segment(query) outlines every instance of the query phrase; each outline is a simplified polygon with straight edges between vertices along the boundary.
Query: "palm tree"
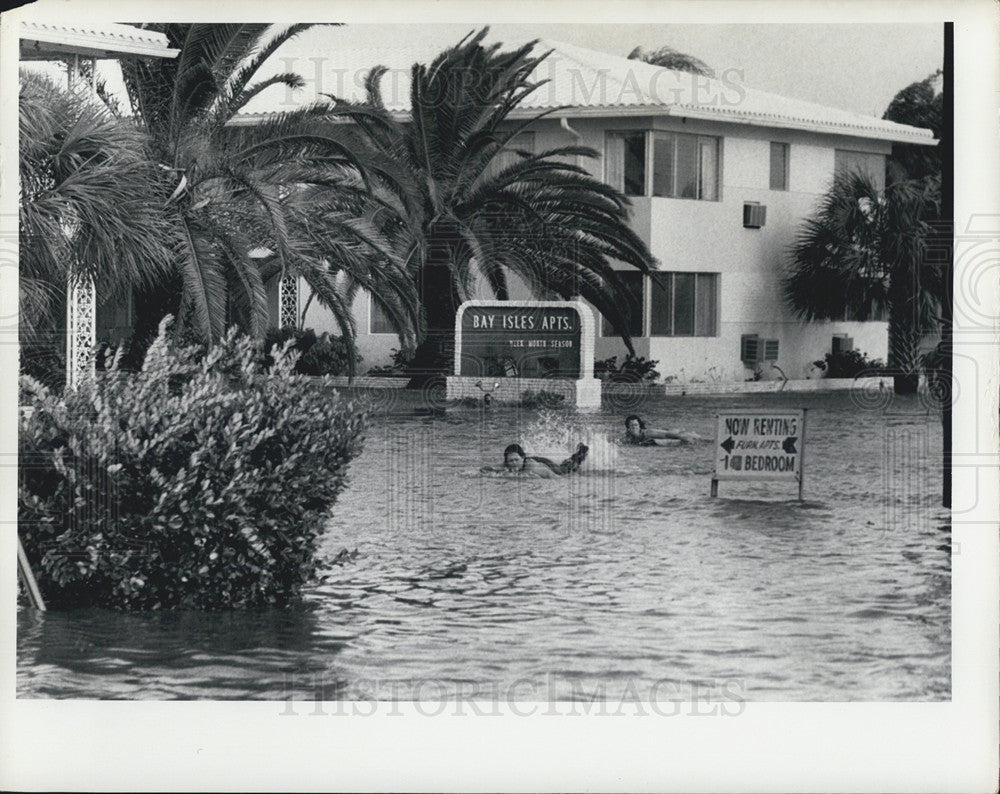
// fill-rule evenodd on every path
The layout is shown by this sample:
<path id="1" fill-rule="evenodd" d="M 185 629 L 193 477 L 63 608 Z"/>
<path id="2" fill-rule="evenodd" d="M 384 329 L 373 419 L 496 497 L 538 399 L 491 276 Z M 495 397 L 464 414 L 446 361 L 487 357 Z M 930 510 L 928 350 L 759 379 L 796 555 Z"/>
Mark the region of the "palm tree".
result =
<path id="1" fill-rule="evenodd" d="M 895 373 L 896 393 L 911 393 L 916 390 L 920 361 L 918 352 L 921 335 L 931 329 L 940 311 L 944 288 L 940 269 L 926 263 L 925 248 L 931 229 L 924 219 L 933 211 L 928 210 L 940 201 L 940 182 L 936 179 L 897 182 L 880 191 L 866 173 L 847 173 L 836 178 L 829 192 L 821 200 L 815 213 L 801 225 L 791 252 L 791 266 L 784 282 L 786 297 L 795 312 L 805 319 L 842 319 L 847 315 L 863 321 L 887 314 L 889 327 L 889 366 Z"/>
<path id="2" fill-rule="evenodd" d="M 706 77 L 715 77 L 714 70 L 701 60 L 694 56 L 683 53 L 669 46 L 665 45 L 655 50 L 646 50 L 640 46 L 632 50 L 627 57 L 634 60 L 641 60 L 647 63 L 673 70 L 687 72 Z"/>
<path id="3" fill-rule="evenodd" d="M 274 31 L 266 24 L 170 24 L 158 26 L 180 53 L 176 59 L 122 65 L 134 115 L 140 120 L 163 169 L 173 180 L 166 208 L 173 219 L 175 256 L 182 290 L 175 312 L 205 340 L 219 339 L 228 321 L 236 321 L 260 337 L 268 324 L 265 281 L 273 276 L 291 274 L 303 277 L 320 303 L 331 311 L 352 349 L 355 335 L 350 300 L 360 286 L 372 292 L 395 323 L 404 346 L 413 347 L 418 330 L 418 303 L 413 285 L 381 229 L 386 211 L 366 190 L 370 172 L 381 167 L 377 157 L 364 164 L 356 154 L 362 148 L 349 129 L 330 120 L 328 101 L 271 116 L 258 123 L 241 123 L 238 114 L 254 96 L 274 86 L 300 87 L 304 81 L 295 73 L 281 73 L 253 83 L 260 68 L 281 45 L 310 26 L 294 25 Z M 263 249 L 272 254 L 262 262 L 250 254 Z"/>
<path id="4" fill-rule="evenodd" d="M 560 147 L 536 154 L 521 151 L 513 164 L 501 165 L 497 157 L 521 131 L 553 111 L 542 112 L 517 123 L 508 123 L 511 112 L 539 86 L 530 76 L 548 54 L 531 55 L 536 41 L 503 53 L 501 44 L 481 45 L 489 29 L 485 28 L 437 56 L 430 65 L 415 64 L 411 71 L 411 119 L 404 123 L 386 110 L 377 84 L 385 68 L 377 67 L 367 77 L 367 102 L 361 106 L 339 101 L 335 113 L 354 121 L 372 149 L 399 167 L 395 187 L 379 178 L 378 195 L 406 221 L 397 227 L 396 242 L 419 290 L 429 333 L 417 361 L 429 363 L 452 335 L 457 303 L 473 296 L 481 279 L 499 300 L 509 298 L 508 273 L 516 275 L 539 297 L 585 297 L 619 329 L 628 346 L 626 292 L 611 262 L 615 259 L 648 273 L 655 260 L 644 243 L 628 226 L 628 199 L 568 160 L 598 155 L 591 149 L 575 146 Z"/>
<path id="5" fill-rule="evenodd" d="M 146 138 L 134 124 L 117 118 L 99 103 L 59 87 L 40 74 L 21 71 L 19 95 L 19 232 L 20 260 L 19 327 L 23 369 L 54 383 L 60 381 L 59 351 L 64 339 L 66 289 L 71 277 L 91 278 L 100 294 L 122 300 L 130 291 L 158 283 L 170 273 L 172 258 L 170 224 L 160 210 L 165 198 L 160 170 L 148 149 Z M 49 367 L 32 367 L 34 357 L 50 361 Z"/>

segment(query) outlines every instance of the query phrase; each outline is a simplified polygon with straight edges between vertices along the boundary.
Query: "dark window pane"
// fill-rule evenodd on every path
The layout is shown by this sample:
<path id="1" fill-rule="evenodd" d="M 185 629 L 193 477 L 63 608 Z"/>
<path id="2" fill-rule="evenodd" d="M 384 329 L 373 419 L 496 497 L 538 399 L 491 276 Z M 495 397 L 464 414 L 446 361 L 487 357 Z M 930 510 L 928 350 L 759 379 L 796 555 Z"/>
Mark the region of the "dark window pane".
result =
<path id="1" fill-rule="evenodd" d="M 632 196 L 645 196 L 645 133 L 625 135 L 625 163 L 624 174 L 625 194 Z"/>
<path id="2" fill-rule="evenodd" d="M 371 301 L 371 327 L 370 332 L 374 334 L 381 333 L 389 334 L 394 332 L 392 325 L 383 309 L 377 305 L 374 301 Z"/>
<path id="3" fill-rule="evenodd" d="M 677 273 L 674 277 L 674 336 L 689 336 L 694 334 L 695 299 L 695 273 Z"/>
<path id="4" fill-rule="evenodd" d="M 771 142 L 770 147 L 770 189 L 775 190 L 788 190 L 787 177 L 788 155 L 788 148 L 787 144 Z"/>
<path id="5" fill-rule="evenodd" d="M 698 178 L 698 144 L 696 136 L 686 135 L 678 135 L 677 140 L 677 153 L 675 166 L 677 173 L 676 186 L 676 197 L 687 198 L 697 198 Z"/>
<path id="6" fill-rule="evenodd" d="M 718 274 L 697 274 L 696 279 L 695 336 L 717 336 L 717 294 Z"/>
<path id="7" fill-rule="evenodd" d="M 673 196 L 674 166 L 674 156 L 675 136 L 668 134 L 655 134 L 653 146 L 653 164 L 654 168 L 653 181 L 653 195 L 665 197 Z"/>
<path id="8" fill-rule="evenodd" d="M 880 154 L 837 149 L 835 153 L 835 175 L 860 172 L 868 175 L 879 190 L 883 190 L 885 186 L 885 156 Z"/>
<path id="9" fill-rule="evenodd" d="M 672 274 L 667 273 L 658 278 L 654 277 L 650 279 L 651 301 L 650 332 L 651 336 L 672 336 Z"/>
<path id="10" fill-rule="evenodd" d="M 629 313 L 628 334 L 632 337 L 641 337 L 643 333 L 643 279 L 642 274 L 635 271 L 620 271 L 618 274 L 625 286 L 630 309 Z M 617 332 L 605 317 L 602 321 L 602 336 L 616 336 Z"/>

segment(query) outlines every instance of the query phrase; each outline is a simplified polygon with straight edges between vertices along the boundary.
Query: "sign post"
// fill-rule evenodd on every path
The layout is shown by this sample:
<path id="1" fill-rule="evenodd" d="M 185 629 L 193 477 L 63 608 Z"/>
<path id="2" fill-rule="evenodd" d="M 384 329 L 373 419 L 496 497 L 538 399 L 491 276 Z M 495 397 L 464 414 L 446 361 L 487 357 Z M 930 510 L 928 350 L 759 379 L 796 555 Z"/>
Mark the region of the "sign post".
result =
<path id="1" fill-rule="evenodd" d="M 798 499 L 803 499 L 806 409 L 734 409 L 719 412 L 716 417 L 715 467 L 711 483 L 711 497 L 718 497 L 718 484 L 720 480 L 764 481 L 769 480 L 798 482 Z"/>

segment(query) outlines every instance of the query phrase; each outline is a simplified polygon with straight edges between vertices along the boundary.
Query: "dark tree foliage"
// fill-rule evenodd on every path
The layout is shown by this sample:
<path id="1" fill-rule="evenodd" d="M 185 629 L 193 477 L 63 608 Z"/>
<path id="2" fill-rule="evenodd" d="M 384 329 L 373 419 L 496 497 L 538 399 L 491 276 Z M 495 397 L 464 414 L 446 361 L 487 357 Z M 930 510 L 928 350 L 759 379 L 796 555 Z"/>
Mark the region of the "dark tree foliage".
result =
<path id="1" fill-rule="evenodd" d="M 513 50 L 504 50 L 502 44 L 482 45 L 488 29 L 483 29 L 442 53 L 429 64 L 415 64 L 411 71 L 411 120 L 404 122 L 386 110 L 378 87 L 384 68 L 374 68 L 367 80 L 368 98 L 366 104 L 337 103 L 337 112 L 358 124 L 371 148 L 399 167 L 392 180 L 371 180 L 407 220 L 396 238 L 421 295 L 428 327 L 446 335 L 453 329 L 456 303 L 473 295 L 480 280 L 500 299 L 508 298 L 508 273 L 517 276 L 540 298 L 584 296 L 620 330 L 626 328 L 627 295 L 614 263 L 621 262 L 647 273 L 655 261 L 644 242 L 629 228 L 629 199 L 575 163 L 578 158 L 596 158 L 597 152 L 581 146 L 564 146 L 537 153 L 514 150 L 515 159 L 503 166 L 497 160 L 503 150 L 511 151 L 514 136 L 554 111 L 545 111 L 516 122 L 509 117 L 522 101 L 542 85 L 531 77 L 549 53 L 533 54 L 535 41 Z"/>
<path id="2" fill-rule="evenodd" d="M 920 128 L 929 129 L 940 142 L 943 132 L 943 94 L 939 88 L 941 81 L 941 69 L 922 80 L 909 85 L 896 94 L 883 115 L 883 119 Z M 907 179 L 921 179 L 927 177 L 941 177 L 941 143 L 935 146 L 899 143 L 894 143 L 888 166 L 889 181 L 901 181 Z"/>
<path id="3" fill-rule="evenodd" d="M 919 348 L 921 336 L 935 329 L 946 291 L 940 268 L 928 261 L 925 251 L 933 230 L 926 219 L 939 213 L 940 183 L 936 178 L 895 182 L 881 192 L 866 174 L 846 173 L 837 178 L 814 212 L 800 226 L 790 254 L 791 265 L 784 279 L 785 297 L 795 312 L 806 320 L 855 318 L 864 322 L 887 313 L 889 324 L 889 366 L 897 372 L 897 392 L 915 388 L 920 367 Z"/>
<path id="4" fill-rule="evenodd" d="M 683 53 L 669 46 L 665 45 L 655 50 L 647 50 L 638 46 L 629 53 L 628 59 L 641 60 L 650 64 L 674 70 L 687 72 L 707 77 L 715 77 L 715 71 L 701 60 L 694 56 Z"/>

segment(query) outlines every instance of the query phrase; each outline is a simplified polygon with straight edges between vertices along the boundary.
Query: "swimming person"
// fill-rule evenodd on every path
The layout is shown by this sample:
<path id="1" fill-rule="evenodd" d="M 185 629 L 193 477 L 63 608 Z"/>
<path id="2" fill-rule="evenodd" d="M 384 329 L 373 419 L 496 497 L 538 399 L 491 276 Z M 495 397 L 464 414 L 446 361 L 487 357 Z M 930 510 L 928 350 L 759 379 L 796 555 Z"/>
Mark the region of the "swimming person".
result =
<path id="1" fill-rule="evenodd" d="M 544 478 L 567 474 L 578 470 L 585 458 L 589 448 L 580 442 L 575 453 L 561 463 L 557 463 L 547 458 L 539 456 L 528 456 L 519 444 L 510 444 L 504 451 L 504 462 L 502 467 L 483 466 L 480 472 L 489 473 L 499 473 L 526 474 Z"/>
<path id="2" fill-rule="evenodd" d="M 659 440 L 675 440 L 681 443 L 692 443 L 703 440 L 698 434 L 674 430 L 668 430 L 648 428 L 643 420 L 638 415 L 632 414 L 625 419 L 626 435 L 626 443 L 641 446 L 656 446 Z"/>

